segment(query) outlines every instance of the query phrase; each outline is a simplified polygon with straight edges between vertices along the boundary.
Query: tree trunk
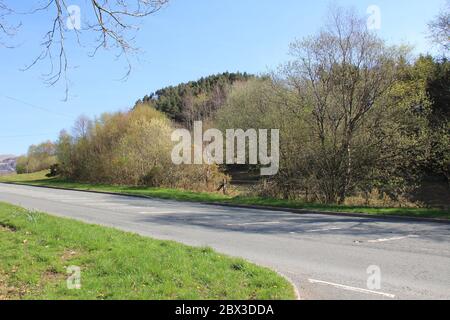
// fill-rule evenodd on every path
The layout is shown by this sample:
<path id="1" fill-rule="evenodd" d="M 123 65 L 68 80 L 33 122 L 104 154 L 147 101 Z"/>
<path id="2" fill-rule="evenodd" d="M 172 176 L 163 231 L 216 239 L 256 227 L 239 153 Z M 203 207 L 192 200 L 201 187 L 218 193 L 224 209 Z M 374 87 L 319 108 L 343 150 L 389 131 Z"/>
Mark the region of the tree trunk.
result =
<path id="1" fill-rule="evenodd" d="M 346 147 L 347 158 L 346 165 L 346 169 L 344 183 L 341 189 L 339 200 L 339 204 L 343 204 L 344 203 L 348 193 L 349 186 L 351 181 L 352 169 L 352 150 L 351 145 L 350 138 L 347 138 Z"/>

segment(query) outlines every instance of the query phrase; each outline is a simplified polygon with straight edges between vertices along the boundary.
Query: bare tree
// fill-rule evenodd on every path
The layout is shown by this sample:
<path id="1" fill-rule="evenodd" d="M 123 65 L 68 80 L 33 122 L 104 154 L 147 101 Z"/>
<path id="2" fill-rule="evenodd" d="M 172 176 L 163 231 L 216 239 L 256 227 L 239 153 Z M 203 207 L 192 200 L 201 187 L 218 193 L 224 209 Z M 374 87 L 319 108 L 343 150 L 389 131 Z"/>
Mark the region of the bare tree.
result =
<path id="1" fill-rule="evenodd" d="M 131 72 L 131 67 L 129 56 L 139 49 L 133 43 L 136 32 L 139 28 L 135 21 L 146 17 L 159 11 L 169 0 L 86 0 L 87 7 L 83 16 L 86 20 L 81 28 L 68 26 L 67 20 L 72 18 L 67 0 L 48 0 L 26 12 L 18 12 L 11 5 L 7 5 L 5 0 L 0 0 L 0 34 L 11 36 L 14 29 L 7 22 L 7 17 L 12 15 L 25 16 L 45 11 L 52 11 L 53 15 L 49 29 L 45 34 L 41 43 L 42 51 L 24 70 L 31 68 L 40 61 L 48 59 L 51 66 L 50 72 L 44 76 L 48 85 L 53 85 L 64 77 L 67 90 L 67 79 L 68 59 L 66 50 L 65 41 L 69 32 L 75 33 L 79 44 L 81 45 L 81 35 L 85 32 L 94 35 L 93 49 L 90 56 L 94 56 L 100 48 L 107 49 L 115 49 L 117 57 L 122 57 L 126 60 L 128 67 L 125 77 Z"/>
<path id="2" fill-rule="evenodd" d="M 437 15 L 435 19 L 429 23 L 429 31 L 431 40 L 435 43 L 441 47 L 447 52 L 450 50 L 450 0 L 448 0 L 445 9 L 438 15 Z"/>
<path id="3" fill-rule="evenodd" d="M 298 93 L 301 108 L 311 109 L 312 114 L 311 125 L 318 140 L 318 150 L 319 158 L 315 162 L 318 167 L 316 179 L 320 181 L 328 202 L 343 202 L 354 184 L 354 136 L 362 124 L 367 113 L 378 104 L 394 83 L 396 74 L 396 61 L 398 61 L 399 51 L 388 47 L 374 34 L 368 30 L 365 21 L 353 12 L 338 8 L 331 11 L 328 26 L 316 36 L 291 44 L 291 54 L 295 59 L 285 67 L 288 84 Z"/>
<path id="4" fill-rule="evenodd" d="M 75 122 L 75 123 L 72 130 L 73 131 L 73 135 L 75 139 L 86 139 L 88 136 L 90 131 L 91 131 L 93 124 L 91 120 L 86 116 L 85 115 L 81 115 Z"/>
<path id="5" fill-rule="evenodd" d="M 0 46 L 5 47 L 9 47 L 5 41 L 3 40 L 3 36 L 10 37 L 14 35 L 17 30 L 18 26 L 12 26 L 7 20 L 8 16 L 12 14 L 12 10 L 5 4 L 3 0 L 0 0 Z"/>

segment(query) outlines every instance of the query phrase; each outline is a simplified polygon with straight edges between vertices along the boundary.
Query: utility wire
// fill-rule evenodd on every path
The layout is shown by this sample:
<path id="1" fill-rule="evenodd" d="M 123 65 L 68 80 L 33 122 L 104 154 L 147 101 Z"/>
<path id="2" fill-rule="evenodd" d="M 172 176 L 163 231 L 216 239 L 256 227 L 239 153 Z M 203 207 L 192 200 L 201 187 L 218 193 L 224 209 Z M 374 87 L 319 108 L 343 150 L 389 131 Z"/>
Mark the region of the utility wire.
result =
<path id="1" fill-rule="evenodd" d="M 35 105 L 25 101 L 21 100 L 20 99 L 4 95 L 3 96 L 3 97 L 9 100 L 17 102 L 35 109 L 42 111 L 59 116 L 74 120 L 76 118 L 75 117 L 65 114 L 57 112 L 54 111 L 46 108 Z"/>
<path id="2" fill-rule="evenodd" d="M 54 133 L 48 134 L 49 133 L 45 134 L 32 134 L 18 135 L 0 136 L 0 139 L 9 139 L 14 138 L 31 137 L 48 136 L 54 135 Z"/>

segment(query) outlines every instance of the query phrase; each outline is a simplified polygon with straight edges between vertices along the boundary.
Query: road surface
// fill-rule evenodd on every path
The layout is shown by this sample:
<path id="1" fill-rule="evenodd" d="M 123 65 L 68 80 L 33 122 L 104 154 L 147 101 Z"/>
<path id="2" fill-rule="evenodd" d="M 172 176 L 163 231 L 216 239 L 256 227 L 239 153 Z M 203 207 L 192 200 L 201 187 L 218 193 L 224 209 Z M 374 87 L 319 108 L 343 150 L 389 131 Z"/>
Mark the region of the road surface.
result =
<path id="1" fill-rule="evenodd" d="M 59 190 L 26 186 L 0 184 L 0 201 L 6 202 L 55 215 L 113 227 L 160 239 L 168 239 L 196 246 L 209 246 L 225 254 L 244 258 L 258 264 L 272 268 L 289 278 L 296 286 L 302 299 L 450 299 L 450 224 L 411 221 L 332 216 L 237 208 L 155 199 L 146 199 L 115 195 Z"/>

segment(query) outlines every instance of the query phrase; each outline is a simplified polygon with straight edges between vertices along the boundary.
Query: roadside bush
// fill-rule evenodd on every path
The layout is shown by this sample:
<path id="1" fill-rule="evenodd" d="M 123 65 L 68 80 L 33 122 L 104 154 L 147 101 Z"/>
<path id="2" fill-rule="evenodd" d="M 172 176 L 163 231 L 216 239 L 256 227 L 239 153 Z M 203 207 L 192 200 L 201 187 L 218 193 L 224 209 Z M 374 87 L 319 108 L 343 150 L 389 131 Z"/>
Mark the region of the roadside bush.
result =
<path id="1" fill-rule="evenodd" d="M 331 13 L 331 22 L 316 35 L 292 43 L 290 52 L 292 59 L 272 75 L 271 79 L 256 80 L 234 85 L 224 105 L 217 113 L 216 123 L 220 128 L 265 129 L 280 129 L 280 169 L 277 175 L 261 181 L 251 192 L 264 197 L 305 200 L 309 202 L 340 203 L 391 204 L 408 205 L 424 177 L 432 174 L 441 176 L 448 180 L 449 157 L 448 136 L 449 123 L 446 111 L 448 98 L 445 86 L 450 69 L 447 61 L 439 62 L 430 57 L 410 58 L 410 50 L 406 47 L 391 47 L 366 28 L 365 20 L 348 11 L 338 9 Z"/>
<path id="2" fill-rule="evenodd" d="M 55 177 L 59 175 L 61 174 L 59 173 L 61 173 L 59 164 L 55 163 L 57 164 L 53 164 L 50 168 L 50 171 L 47 175 L 46 173 L 46 177 Z"/>
<path id="3" fill-rule="evenodd" d="M 75 124 L 73 135 L 62 131 L 57 146 L 57 154 L 59 162 L 59 171 L 63 177 L 82 182 L 138 186 L 183 188 L 188 190 L 203 191 L 213 191 L 224 177 L 217 166 L 197 166 L 193 165 L 179 166 L 174 165 L 171 160 L 171 152 L 173 145 L 170 138 L 174 129 L 170 120 L 162 113 L 148 106 L 141 105 L 136 107 L 131 112 L 119 112 L 112 114 L 103 114 L 100 118 L 92 121 L 82 116 Z"/>
<path id="4" fill-rule="evenodd" d="M 36 145 L 31 145 L 26 156 L 18 157 L 16 167 L 16 172 L 20 174 L 27 173 L 32 173 L 48 169 L 57 162 L 56 151 L 56 147 L 54 143 L 49 141 Z"/>

